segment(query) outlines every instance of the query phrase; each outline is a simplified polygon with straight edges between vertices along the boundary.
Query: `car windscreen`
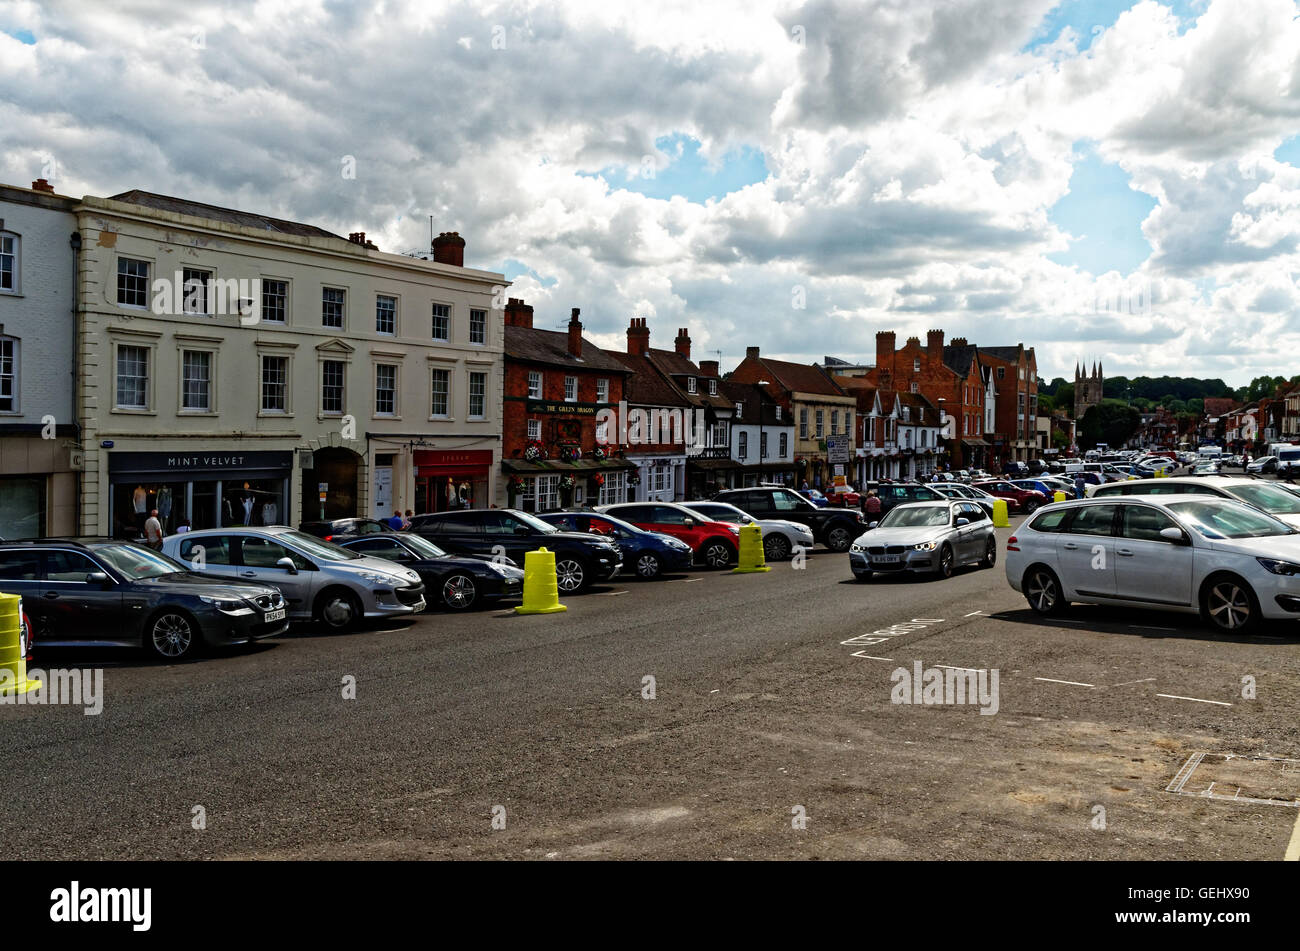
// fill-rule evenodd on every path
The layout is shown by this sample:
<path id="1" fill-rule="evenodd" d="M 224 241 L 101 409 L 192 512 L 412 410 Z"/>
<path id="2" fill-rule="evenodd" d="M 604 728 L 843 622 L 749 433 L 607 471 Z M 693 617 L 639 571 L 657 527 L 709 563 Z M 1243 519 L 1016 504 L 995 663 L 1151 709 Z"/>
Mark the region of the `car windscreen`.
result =
<path id="1" fill-rule="evenodd" d="M 528 513 L 516 510 L 509 510 L 509 517 L 518 522 L 541 534 L 552 534 L 557 533 L 562 530 Z"/>
<path id="2" fill-rule="evenodd" d="M 295 530 L 272 536 L 275 540 L 291 544 L 310 557 L 328 561 L 346 561 L 355 560 L 364 556 L 356 552 L 348 550 L 310 535 Z"/>
<path id="3" fill-rule="evenodd" d="M 686 506 L 711 520 L 747 524 L 754 519 L 731 505 L 717 503 L 703 504 L 689 503 Z"/>
<path id="4" fill-rule="evenodd" d="M 889 512 L 880 523 L 880 528 L 919 527 L 935 527 L 949 525 L 951 520 L 950 511 L 947 506 L 913 506 L 898 506 Z"/>
<path id="5" fill-rule="evenodd" d="M 186 567 L 158 552 L 131 545 L 108 545 L 93 549 L 95 556 L 106 562 L 117 571 L 130 580 L 137 580 L 171 574 L 188 570 Z"/>
<path id="6" fill-rule="evenodd" d="M 1187 500 L 1168 504 L 1169 510 L 1185 523 L 1193 528 L 1203 536 L 1210 539 L 1236 539 L 1294 534 L 1295 530 L 1272 516 L 1258 511 L 1240 503 L 1224 501 L 1199 501 Z"/>
<path id="7" fill-rule="evenodd" d="M 1237 485 L 1224 487 L 1230 494 L 1272 514 L 1279 515 L 1300 514 L 1300 499 L 1288 492 L 1266 484 L 1257 483 L 1248 485 Z"/>
<path id="8" fill-rule="evenodd" d="M 424 558 L 432 559 L 446 557 L 447 553 L 438 546 L 420 535 L 412 533 L 403 533 L 403 543 Z"/>

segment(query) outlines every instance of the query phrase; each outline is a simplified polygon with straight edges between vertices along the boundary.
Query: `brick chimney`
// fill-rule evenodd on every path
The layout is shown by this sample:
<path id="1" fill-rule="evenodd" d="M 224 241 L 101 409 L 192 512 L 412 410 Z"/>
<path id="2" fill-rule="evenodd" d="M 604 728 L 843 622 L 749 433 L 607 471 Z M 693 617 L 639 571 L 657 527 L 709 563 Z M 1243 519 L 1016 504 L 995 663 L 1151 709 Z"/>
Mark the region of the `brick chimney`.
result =
<path id="1" fill-rule="evenodd" d="M 760 347 L 746 347 L 746 359 L 758 359 L 760 355 Z"/>
<path id="2" fill-rule="evenodd" d="M 527 328 L 533 328 L 533 307 L 525 303 L 523 299 L 510 298 L 505 309 L 504 316 L 505 325 Z"/>
<path id="3" fill-rule="evenodd" d="M 632 317 L 627 333 L 627 354 L 632 355 L 645 355 L 649 348 L 649 331 L 644 317 Z"/>
<path id="4" fill-rule="evenodd" d="M 891 331 L 881 331 L 876 333 L 876 366 L 885 369 L 891 369 L 896 348 L 895 343 L 895 333 Z"/>
<path id="5" fill-rule="evenodd" d="M 464 267 L 464 254 L 465 242 L 458 232 L 442 232 L 432 242 L 432 252 L 436 262 L 460 267 Z"/>
<path id="6" fill-rule="evenodd" d="M 42 178 L 32 182 L 31 188 L 34 190 L 54 194 L 55 190 L 51 184 L 46 179 Z"/>
<path id="7" fill-rule="evenodd" d="M 348 240 L 352 243 L 364 246 L 367 244 L 365 232 L 355 232 L 349 234 Z"/>
<path id="8" fill-rule="evenodd" d="M 942 353 L 944 344 L 945 332 L 942 330 L 929 330 L 927 336 L 927 355 L 930 361 L 936 362 L 942 360 Z"/>
<path id="9" fill-rule="evenodd" d="M 951 345 L 955 347 L 964 347 L 968 346 L 968 340 L 964 337 L 953 338 Z"/>
<path id="10" fill-rule="evenodd" d="M 570 320 L 568 326 L 568 352 L 577 359 L 582 359 L 583 342 L 582 337 L 583 326 L 579 319 L 580 308 L 572 308 Z"/>
<path id="11" fill-rule="evenodd" d="M 691 342 L 687 328 L 679 328 L 677 336 L 674 341 L 676 352 L 688 360 L 690 359 Z"/>
<path id="12" fill-rule="evenodd" d="M 719 377 L 719 362 L 715 360 L 707 360 L 705 361 L 700 361 L 699 365 L 701 372 L 704 376 L 715 377 Z"/>

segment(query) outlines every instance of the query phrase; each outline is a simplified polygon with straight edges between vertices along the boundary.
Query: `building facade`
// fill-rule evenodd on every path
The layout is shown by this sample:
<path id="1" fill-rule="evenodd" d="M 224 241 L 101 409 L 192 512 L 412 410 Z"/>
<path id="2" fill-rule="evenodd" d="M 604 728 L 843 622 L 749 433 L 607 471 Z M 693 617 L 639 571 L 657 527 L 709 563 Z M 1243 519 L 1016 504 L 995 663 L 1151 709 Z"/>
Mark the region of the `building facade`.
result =
<path id="1" fill-rule="evenodd" d="M 28 188 L 0 185 L 0 539 L 76 534 L 79 484 L 82 459 L 74 395 L 76 260 L 79 253 L 75 199 L 60 195 L 43 178 Z"/>
<path id="2" fill-rule="evenodd" d="M 636 466 L 634 493 L 629 492 L 629 501 L 682 501 L 685 497 L 687 485 L 686 468 L 688 443 L 694 443 L 699 422 L 693 405 L 685 398 L 649 357 L 650 332 L 644 317 L 632 317 L 626 333 L 627 349 L 624 354 L 612 353 L 629 371 L 626 387 L 625 412 L 618 422 L 626 459 Z"/>
<path id="3" fill-rule="evenodd" d="M 1009 461 L 1027 462 L 1036 453 L 1038 396 L 1036 359 L 1033 349 L 1018 343 L 1014 346 L 979 347 L 981 359 L 989 370 L 996 393 L 994 420 L 989 428 L 992 435 L 992 462 L 999 470 Z"/>
<path id="4" fill-rule="evenodd" d="M 383 253 L 360 232 L 346 239 L 312 226 L 133 190 L 109 199 L 86 197 L 80 204 L 79 396 L 85 455 L 81 531 L 137 538 L 148 512 L 156 508 L 167 533 L 187 518 L 194 528 L 229 525 L 291 524 L 321 518 L 390 515 L 395 508 L 425 510 L 489 504 L 499 477 L 504 332 L 502 310 L 492 306 L 506 285 L 502 274 L 463 267 L 464 240 L 452 232 L 438 236 L 428 258 Z"/>
<path id="5" fill-rule="evenodd" d="M 793 485 L 795 477 L 794 457 L 795 427 L 785 409 L 761 386 L 727 380 L 720 383 L 720 389 L 732 402 L 734 410 L 730 431 L 730 458 L 733 464 L 726 474 L 728 488 L 750 487 L 766 481 Z"/>
<path id="6" fill-rule="evenodd" d="M 1094 363 L 1090 372 L 1080 368 L 1076 362 L 1074 385 L 1074 420 L 1081 420 L 1088 409 L 1100 403 L 1103 397 L 1104 372 L 1100 363 Z"/>

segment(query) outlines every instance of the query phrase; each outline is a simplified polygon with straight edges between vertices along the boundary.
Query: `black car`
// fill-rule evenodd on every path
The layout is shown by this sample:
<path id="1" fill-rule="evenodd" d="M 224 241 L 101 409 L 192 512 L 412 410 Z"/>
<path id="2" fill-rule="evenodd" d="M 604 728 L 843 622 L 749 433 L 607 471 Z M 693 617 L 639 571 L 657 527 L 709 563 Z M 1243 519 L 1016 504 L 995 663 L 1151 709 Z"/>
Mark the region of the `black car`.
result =
<path id="1" fill-rule="evenodd" d="M 631 566 L 640 578 L 653 579 L 667 572 L 683 571 L 692 568 L 694 554 L 690 545 L 671 536 L 646 530 L 610 514 L 584 510 L 541 513 L 537 517 L 563 531 L 596 534 L 613 540 L 620 550 L 624 564 Z"/>
<path id="2" fill-rule="evenodd" d="M 830 507 L 818 508 L 794 490 L 786 488 L 757 486 L 749 488 L 726 490 L 716 494 L 714 501 L 730 503 L 756 519 L 782 519 L 807 525 L 811 529 L 816 540 L 836 552 L 846 552 L 855 538 L 862 534 L 864 527 L 861 514 L 857 510 Z"/>
<path id="3" fill-rule="evenodd" d="M 362 536 L 369 534 L 392 532 L 392 527 L 386 522 L 366 517 L 353 517 L 322 521 L 303 522 L 298 529 L 307 534 L 336 543 L 343 539 Z"/>
<path id="4" fill-rule="evenodd" d="M 518 597 L 522 594 L 523 572 L 512 560 L 504 558 L 496 560 L 450 554 L 422 535 L 406 532 L 373 533 L 336 542 L 339 546 L 359 553 L 400 563 L 418 573 L 430 597 L 437 598 L 450 610 L 466 610 L 485 602 Z"/>
<path id="5" fill-rule="evenodd" d="M 564 532 L 528 513 L 512 509 L 471 509 L 419 515 L 413 517 L 410 531 L 428 538 L 450 553 L 464 555 L 505 556 L 524 566 L 526 553 L 544 547 L 555 554 L 558 587 L 561 594 L 582 593 L 594 583 L 613 577 L 622 566 L 622 556 L 615 542 L 584 533 Z"/>
<path id="6" fill-rule="evenodd" d="M 868 483 L 867 490 L 875 490 L 881 504 L 880 512 L 871 514 L 870 521 L 879 521 L 882 516 L 898 505 L 914 502 L 943 501 L 946 497 L 934 489 L 918 483 L 902 482 L 874 483 Z"/>
<path id="7" fill-rule="evenodd" d="M 204 643 L 212 646 L 239 644 L 284 633 L 288 629 L 287 607 L 280 592 L 267 584 L 230 582 L 197 574 L 160 553 L 136 544 L 100 538 L 57 538 L 0 544 L 0 592 L 21 596 L 40 648 L 81 645 L 143 647 L 160 659 L 172 661 L 191 656 Z"/>

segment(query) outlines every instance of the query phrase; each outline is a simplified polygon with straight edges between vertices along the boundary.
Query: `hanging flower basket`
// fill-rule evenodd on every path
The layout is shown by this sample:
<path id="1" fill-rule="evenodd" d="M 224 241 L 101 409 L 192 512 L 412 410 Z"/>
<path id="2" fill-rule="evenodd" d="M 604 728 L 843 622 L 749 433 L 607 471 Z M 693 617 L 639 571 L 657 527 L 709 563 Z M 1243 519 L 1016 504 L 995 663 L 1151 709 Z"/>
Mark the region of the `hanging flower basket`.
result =
<path id="1" fill-rule="evenodd" d="M 567 463 L 575 462 L 580 458 L 581 452 L 578 448 L 565 446 L 560 449 L 560 456 L 561 460 Z"/>
<path id="2" fill-rule="evenodd" d="M 570 491 L 576 487 L 576 481 L 572 475 L 564 475 L 559 482 L 559 489 L 566 491 Z"/>
<path id="3" fill-rule="evenodd" d="M 597 473 L 591 477 L 592 484 L 598 489 L 604 486 L 605 480 L 604 474 Z"/>
<path id="4" fill-rule="evenodd" d="M 606 459 L 608 454 L 604 448 L 600 446 L 596 446 L 591 453 L 592 458 L 598 461 L 602 461 Z"/>
<path id="5" fill-rule="evenodd" d="M 527 462 L 536 462 L 546 458 L 545 448 L 540 440 L 530 440 L 527 444 L 524 451 L 524 457 Z"/>
<path id="6" fill-rule="evenodd" d="M 516 495 L 522 493 L 525 487 L 525 482 L 519 475 L 512 475 L 508 481 L 508 488 L 511 493 Z"/>
<path id="7" fill-rule="evenodd" d="M 630 486 L 638 486 L 641 482 L 641 478 L 638 472 L 634 471 L 628 474 L 626 478 L 626 484 Z"/>

